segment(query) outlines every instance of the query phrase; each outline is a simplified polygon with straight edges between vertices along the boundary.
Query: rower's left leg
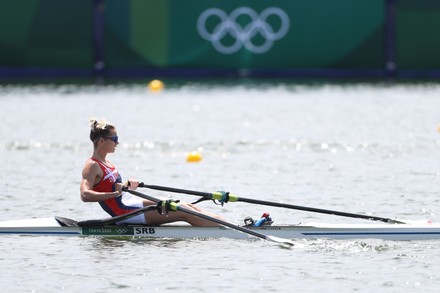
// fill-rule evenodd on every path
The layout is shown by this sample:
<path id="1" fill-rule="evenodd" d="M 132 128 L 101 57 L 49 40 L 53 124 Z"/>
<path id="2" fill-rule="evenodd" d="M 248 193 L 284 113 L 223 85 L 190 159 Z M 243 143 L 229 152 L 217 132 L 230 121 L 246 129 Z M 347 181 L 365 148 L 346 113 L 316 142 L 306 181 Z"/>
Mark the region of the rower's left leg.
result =
<path id="1" fill-rule="evenodd" d="M 162 215 L 154 211 L 145 212 L 145 216 L 147 224 L 158 225 L 179 221 L 183 221 L 188 223 L 194 226 L 222 226 L 216 223 L 193 215 L 179 211 L 171 211 L 167 214 Z M 225 221 L 223 218 L 213 213 L 207 212 L 200 208 L 192 204 L 184 203 L 179 204 L 184 207 L 215 218 Z M 144 201 L 144 206 L 150 205 L 155 203 L 148 201 Z"/>

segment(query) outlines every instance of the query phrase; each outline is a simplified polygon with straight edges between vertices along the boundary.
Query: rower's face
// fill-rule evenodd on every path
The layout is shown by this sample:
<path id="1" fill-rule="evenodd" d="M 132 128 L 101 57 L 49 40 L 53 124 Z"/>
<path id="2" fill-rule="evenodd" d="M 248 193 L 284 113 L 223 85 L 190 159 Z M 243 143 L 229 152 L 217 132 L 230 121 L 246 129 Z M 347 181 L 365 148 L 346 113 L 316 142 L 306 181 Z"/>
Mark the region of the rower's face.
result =
<path id="1" fill-rule="evenodd" d="M 110 129 L 110 134 L 107 136 L 103 138 L 103 142 L 102 146 L 106 152 L 111 153 L 112 153 L 116 150 L 115 149 L 119 143 L 118 140 L 117 133 L 116 129 L 112 129 L 111 131 Z"/>

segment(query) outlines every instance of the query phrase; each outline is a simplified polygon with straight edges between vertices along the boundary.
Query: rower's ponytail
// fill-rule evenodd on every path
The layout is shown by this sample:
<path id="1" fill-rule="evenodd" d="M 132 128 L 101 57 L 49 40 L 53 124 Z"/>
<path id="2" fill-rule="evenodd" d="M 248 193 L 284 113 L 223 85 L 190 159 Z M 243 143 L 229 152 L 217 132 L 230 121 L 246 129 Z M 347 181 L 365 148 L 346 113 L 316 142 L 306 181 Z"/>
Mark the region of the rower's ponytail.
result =
<path id="1" fill-rule="evenodd" d="M 91 118 L 89 122 L 90 128 L 91 128 L 90 133 L 90 139 L 94 144 L 96 147 L 97 142 L 101 137 L 105 137 L 110 135 L 110 130 L 115 129 L 115 127 L 107 122 L 105 119 L 103 119 L 99 121 L 94 118 Z"/>

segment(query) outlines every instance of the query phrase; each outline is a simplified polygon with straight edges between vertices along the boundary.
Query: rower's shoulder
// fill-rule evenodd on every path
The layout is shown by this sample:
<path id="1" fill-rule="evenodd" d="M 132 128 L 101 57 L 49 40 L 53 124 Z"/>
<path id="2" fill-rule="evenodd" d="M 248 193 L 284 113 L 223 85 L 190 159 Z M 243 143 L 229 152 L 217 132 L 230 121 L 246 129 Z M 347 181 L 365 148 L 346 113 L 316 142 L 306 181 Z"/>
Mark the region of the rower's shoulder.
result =
<path id="1" fill-rule="evenodd" d="M 90 170 L 99 170 L 100 168 L 99 163 L 95 160 L 92 158 L 88 158 L 85 162 L 83 169 L 83 171 Z"/>
<path id="2" fill-rule="evenodd" d="M 82 175 L 83 179 L 86 179 L 90 181 L 91 182 L 95 182 L 97 177 L 98 178 L 101 177 L 103 173 L 100 166 L 99 166 L 98 162 L 95 161 L 90 158 L 88 159 L 87 159 L 82 170 Z"/>
<path id="3" fill-rule="evenodd" d="M 85 161 L 85 165 L 98 165 L 98 162 L 92 158 L 91 157 L 89 158 Z"/>

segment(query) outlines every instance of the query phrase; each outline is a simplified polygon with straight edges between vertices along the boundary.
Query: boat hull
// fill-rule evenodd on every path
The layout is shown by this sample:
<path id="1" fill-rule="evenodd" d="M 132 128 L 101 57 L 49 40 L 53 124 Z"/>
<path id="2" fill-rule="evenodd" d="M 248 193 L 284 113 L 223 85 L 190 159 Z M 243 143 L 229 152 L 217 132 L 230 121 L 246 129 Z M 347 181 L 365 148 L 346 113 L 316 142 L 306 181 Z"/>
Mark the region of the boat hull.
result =
<path id="1" fill-rule="evenodd" d="M 147 226 L 140 225 L 118 226 L 97 226 L 81 227 L 73 225 L 66 225 L 55 218 L 34 219 L 0 222 L 0 234 L 5 235 L 50 235 L 73 236 L 131 237 L 154 238 L 176 238 L 180 239 L 197 238 L 221 238 L 244 239 L 254 237 L 244 233 L 224 227 L 196 227 L 181 225 Z M 262 234 L 291 239 L 321 238 L 334 239 L 363 239 L 406 240 L 423 240 L 440 239 L 440 225 L 434 224 L 338 224 L 307 223 L 303 225 L 250 227 L 248 228 Z"/>

